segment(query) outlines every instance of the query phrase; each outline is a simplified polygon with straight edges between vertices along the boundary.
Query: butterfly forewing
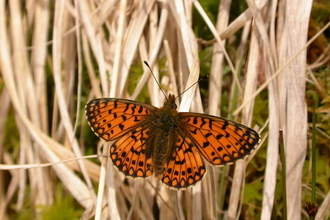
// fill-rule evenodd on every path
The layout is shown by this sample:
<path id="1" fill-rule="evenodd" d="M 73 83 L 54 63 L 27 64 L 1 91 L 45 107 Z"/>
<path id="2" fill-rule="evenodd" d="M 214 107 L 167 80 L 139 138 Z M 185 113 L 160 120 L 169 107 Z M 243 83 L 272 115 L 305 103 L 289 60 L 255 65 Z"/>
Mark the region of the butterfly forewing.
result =
<path id="1" fill-rule="evenodd" d="M 184 129 L 188 134 L 196 145 L 201 153 L 210 164 L 217 165 L 225 165 L 234 163 L 236 161 L 244 158 L 254 150 L 259 142 L 260 138 L 258 133 L 252 129 L 241 124 L 221 118 L 204 114 L 192 113 L 180 113 L 180 117 L 187 127 Z"/>
<path id="2" fill-rule="evenodd" d="M 173 157 L 166 165 L 163 173 L 162 182 L 171 188 L 178 189 L 184 189 L 195 184 L 202 179 L 206 171 L 206 169 L 202 158 L 196 147 L 189 138 L 184 138 L 181 136 L 179 136 L 173 156 Z"/>
<path id="3" fill-rule="evenodd" d="M 152 110 L 157 108 L 152 106 L 137 102 L 129 100 L 122 99 L 104 98 L 99 99 L 95 99 L 88 102 L 85 109 L 88 122 L 95 134 L 106 141 L 114 140 L 122 136 L 126 133 L 132 129 L 144 120 L 150 115 Z"/>

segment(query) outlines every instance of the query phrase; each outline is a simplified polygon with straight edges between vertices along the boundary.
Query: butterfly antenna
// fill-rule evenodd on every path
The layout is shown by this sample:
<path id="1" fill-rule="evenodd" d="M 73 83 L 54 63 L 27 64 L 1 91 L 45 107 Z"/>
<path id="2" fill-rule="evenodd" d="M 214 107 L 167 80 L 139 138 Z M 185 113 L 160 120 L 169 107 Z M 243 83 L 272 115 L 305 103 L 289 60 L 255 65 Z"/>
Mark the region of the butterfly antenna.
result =
<path id="1" fill-rule="evenodd" d="M 194 83 L 186 89 L 176 97 L 175 98 L 179 97 L 194 86 L 201 81 L 207 79 L 205 78 L 209 78 L 209 76 L 207 75 L 199 79 Z"/>
<path id="2" fill-rule="evenodd" d="M 143 61 L 146 66 L 147 66 L 156 82 L 158 85 L 164 96 L 167 101 L 168 101 L 167 97 L 165 93 L 161 87 L 160 83 L 159 83 L 154 74 L 152 70 L 147 61 Z"/>

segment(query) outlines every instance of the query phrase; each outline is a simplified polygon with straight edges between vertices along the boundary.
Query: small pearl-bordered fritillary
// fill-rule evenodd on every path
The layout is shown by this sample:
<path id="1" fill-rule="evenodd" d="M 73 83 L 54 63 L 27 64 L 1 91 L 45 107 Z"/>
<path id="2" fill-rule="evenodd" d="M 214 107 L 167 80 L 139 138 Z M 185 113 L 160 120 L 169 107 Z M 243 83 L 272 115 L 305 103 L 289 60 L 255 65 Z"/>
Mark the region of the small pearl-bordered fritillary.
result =
<path id="1" fill-rule="evenodd" d="M 156 177 L 160 177 L 162 182 L 172 189 L 185 189 L 201 181 L 206 171 L 203 158 L 212 165 L 219 166 L 231 164 L 249 155 L 257 146 L 260 140 L 259 134 L 249 127 L 226 119 L 205 114 L 186 112 L 177 112 L 174 95 L 170 94 L 163 108 L 157 108 L 151 105 L 126 99 L 104 98 L 91 100 L 85 107 L 86 114 L 88 122 L 95 134 L 100 138 L 106 141 L 115 141 L 110 148 L 110 157 L 115 167 L 126 176 L 134 178 L 145 178 L 150 176 L 154 173 Z"/>

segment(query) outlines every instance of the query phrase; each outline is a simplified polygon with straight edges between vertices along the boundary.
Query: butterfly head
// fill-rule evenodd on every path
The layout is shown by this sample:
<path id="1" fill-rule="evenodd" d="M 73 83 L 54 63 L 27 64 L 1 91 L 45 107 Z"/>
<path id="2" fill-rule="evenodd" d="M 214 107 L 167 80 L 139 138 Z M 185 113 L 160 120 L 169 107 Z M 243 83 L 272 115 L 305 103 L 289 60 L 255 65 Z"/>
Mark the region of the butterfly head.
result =
<path id="1" fill-rule="evenodd" d="M 172 94 L 169 94 L 169 95 L 165 103 L 164 104 L 165 109 L 166 107 L 172 109 L 177 109 L 177 106 L 175 102 L 176 97 Z"/>

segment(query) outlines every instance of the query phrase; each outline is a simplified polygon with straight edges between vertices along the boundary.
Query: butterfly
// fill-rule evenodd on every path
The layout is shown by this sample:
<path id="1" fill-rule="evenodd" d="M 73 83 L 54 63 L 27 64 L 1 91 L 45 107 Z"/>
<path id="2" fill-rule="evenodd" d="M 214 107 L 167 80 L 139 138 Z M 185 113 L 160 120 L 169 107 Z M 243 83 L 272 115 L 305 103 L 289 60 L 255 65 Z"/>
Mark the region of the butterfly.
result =
<path id="1" fill-rule="evenodd" d="M 174 95 L 170 94 L 161 109 L 147 104 L 127 99 L 105 98 L 95 99 L 88 102 L 85 108 L 87 120 L 94 133 L 100 138 L 106 141 L 114 141 L 110 148 L 110 157 L 115 167 L 127 177 L 138 178 L 146 178 L 153 175 L 160 178 L 164 184 L 173 189 L 185 189 L 201 181 L 206 171 L 204 160 L 213 165 L 220 166 L 231 164 L 246 157 L 256 148 L 260 140 L 259 134 L 249 127 L 223 118 L 205 114 L 186 112 L 177 112 Z"/>

